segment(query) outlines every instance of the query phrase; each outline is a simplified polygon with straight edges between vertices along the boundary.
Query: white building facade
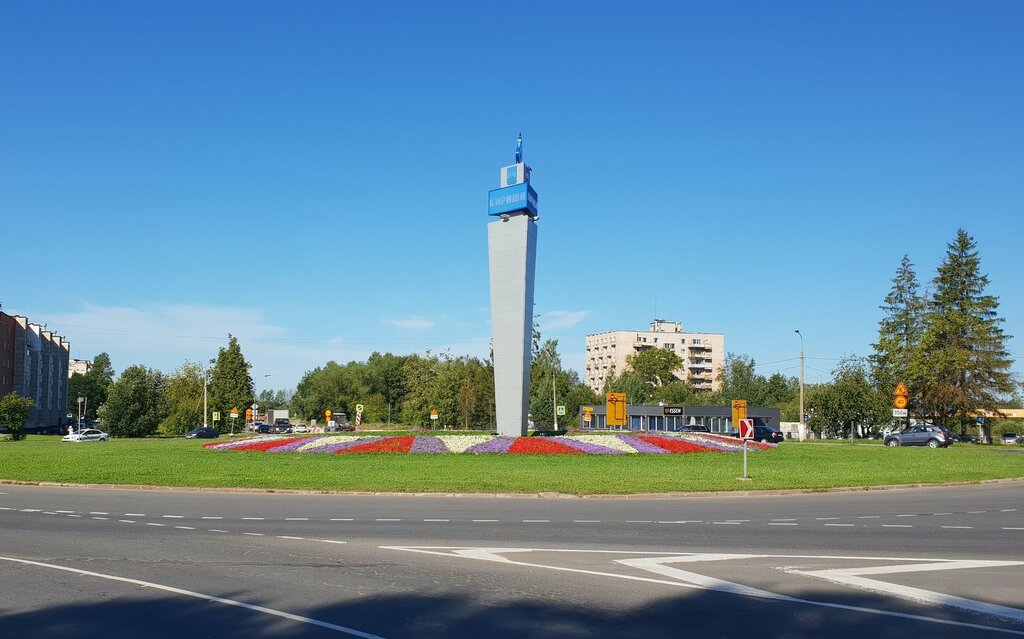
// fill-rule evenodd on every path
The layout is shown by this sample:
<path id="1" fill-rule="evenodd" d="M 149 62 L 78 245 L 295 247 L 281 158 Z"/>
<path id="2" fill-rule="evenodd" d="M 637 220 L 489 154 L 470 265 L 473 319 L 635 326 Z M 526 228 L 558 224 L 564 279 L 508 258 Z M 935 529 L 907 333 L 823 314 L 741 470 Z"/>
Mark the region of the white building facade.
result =
<path id="1" fill-rule="evenodd" d="M 713 391 L 719 388 L 719 377 L 725 358 L 724 333 L 688 333 L 683 331 L 682 323 L 655 319 L 646 331 L 617 330 L 587 335 L 586 340 L 585 367 L 585 383 L 596 392 L 601 392 L 608 377 L 626 370 L 627 358 L 631 354 L 654 348 L 662 348 L 676 353 L 683 361 L 682 368 L 676 371 L 677 376 L 698 391 Z"/>

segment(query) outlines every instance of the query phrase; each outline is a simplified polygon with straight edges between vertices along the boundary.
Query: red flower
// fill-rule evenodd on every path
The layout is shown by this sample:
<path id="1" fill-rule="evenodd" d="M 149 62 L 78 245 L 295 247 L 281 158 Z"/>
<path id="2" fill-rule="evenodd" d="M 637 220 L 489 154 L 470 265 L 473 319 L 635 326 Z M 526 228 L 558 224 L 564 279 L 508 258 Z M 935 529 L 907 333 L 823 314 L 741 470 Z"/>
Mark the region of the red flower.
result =
<path id="1" fill-rule="evenodd" d="M 362 453 L 407 453 L 411 448 L 415 440 L 415 436 L 395 436 L 372 442 L 357 445 L 338 450 L 335 454 Z"/>
<path id="2" fill-rule="evenodd" d="M 639 439 L 673 453 L 710 452 L 717 452 L 709 448 L 694 443 L 671 437 L 644 435 L 634 435 Z"/>
<path id="3" fill-rule="evenodd" d="M 508 454 L 583 454 L 583 451 L 559 442 L 548 439 L 536 437 L 521 437 L 516 439 L 508 449 Z"/>
<path id="4" fill-rule="evenodd" d="M 296 438 L 291 438 L 268 440 L 258 442 L 234 447 L 230 450 L 259 451 L 264 452 L 272 448 L 289 444 L 300 440 L 307 439 L 303 437 L 294 437 Z"/>

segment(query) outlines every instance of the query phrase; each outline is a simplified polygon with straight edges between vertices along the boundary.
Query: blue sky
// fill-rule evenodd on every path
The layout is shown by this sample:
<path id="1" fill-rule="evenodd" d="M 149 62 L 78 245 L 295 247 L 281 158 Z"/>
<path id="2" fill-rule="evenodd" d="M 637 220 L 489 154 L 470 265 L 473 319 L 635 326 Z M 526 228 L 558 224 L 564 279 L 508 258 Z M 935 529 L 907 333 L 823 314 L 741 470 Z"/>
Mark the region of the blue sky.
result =
<path id="1" fill-rule="evenodd" d="M 541 205 L 535 303 L 543 336 L 557 338 L 565 364 L 582 371 L 585 334 L 615 329 L 644 329 L 653 316 L 682 321 L 686 330 L 726 333 L 726 350 L 753 356 L 762 371 L 796 375 L 800 328 L 808 355 L 808 381 L 825 380 L 839 357 L 870 352 L 883 300 L 904 252 L 928 281 L 960 225 L 976 238 L 1016 358 L 1024 361 L 1021 238 L 1024 231 L 1024 2 L 538 2 L 506 3 L 250 2 L 8 2 L 0 13 L 0 219 L 6 236 L 0 294 L 4 312 L 27 315 L 66 336 L 79 359 L 108 351 L 117 370 L 138 362 L 169 371 L 186 359 L 206 361 L 232 332 L 240 338 L 259 388 L 293 387 L 304 372 L 328 361 L 362 360 L 374 350 L 405 353 L 430 349 L 485 356 L 490 335 L 485 201 L 521 130 Z"/>

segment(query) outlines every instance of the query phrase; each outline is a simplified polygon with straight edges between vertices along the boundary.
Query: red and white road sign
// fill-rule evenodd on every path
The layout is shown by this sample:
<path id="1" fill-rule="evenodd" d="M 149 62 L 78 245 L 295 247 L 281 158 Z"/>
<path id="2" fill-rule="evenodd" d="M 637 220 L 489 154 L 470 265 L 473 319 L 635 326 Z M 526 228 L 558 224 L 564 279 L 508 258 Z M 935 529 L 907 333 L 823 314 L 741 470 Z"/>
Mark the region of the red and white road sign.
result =
<path id="1" fill-rule="evenodd" d="M 741 419 L 739 422 L 740 439 L 754 439 L 754 423 L 752 419 Z"/>

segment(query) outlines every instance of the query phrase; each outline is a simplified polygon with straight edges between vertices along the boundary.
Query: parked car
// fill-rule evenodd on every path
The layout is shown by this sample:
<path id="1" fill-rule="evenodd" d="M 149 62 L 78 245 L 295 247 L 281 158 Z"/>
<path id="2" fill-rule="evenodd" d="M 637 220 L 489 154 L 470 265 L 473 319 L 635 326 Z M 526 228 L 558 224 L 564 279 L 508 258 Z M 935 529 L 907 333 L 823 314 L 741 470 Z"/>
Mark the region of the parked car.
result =
<path id="1" fill-rule="evenodd" d="M 978 436 L 971 434 L 965 434 L 960 436 L 962 442 L 978 444 L 979 440 Z"/>
<path id="2" fill-rule="evenodd" d="M 253 427 L 254 432 L 268 434 L 272 432 L 272 428 L 271 425 L 264 423 L 256 423 Z"/>
<path id="3" fill-rule="evenodd" d="M 188 432 L 185 436 L 187 438 L 215 438 L 219 436 L 219 431 L 213 428 L 205 427 L 198 427 Z"/>
<path id="4" fill-rule="evenodd" d="M 293 427 L 293 433 L 309 433 L 310 431 L 309 427 L 305 424 L 298 424 Z"/>
<path id="5" fill-rule="evenodd" d="M 701 425 L 694 424 L 692 425 L 687 425 L 683 426 L 682 431 L 687 432 L 710 433 L 710 429 L 708 427 Z"/>
<path id="6" fill-rule="evenodd" d="M 76 432 L 72 432 L 62 437 L 62 442 L 86 442 L 101 441 L 105 442 L 109 441 L 109 435 L 106 433 L 97 429 L 85 429 Z"/>
<path id="7" fill-rule="evenodd" d="M 1011 445 L 1021 443 L 1021 439 L 1019 434 L 1014 432 L 1007 432 L 1002 434 L 1000 440 L 1001 444 Z"/>
<path id="8" fill-rule="evenodd" d="M 918 425 L 905 428 L 901 431 L 888 435 L 884 441 L 885 445 L 890 447 L 920 445 L 932 448 L 947 447 L 950 442 L 943 430 L 936 426 L 928 425 Z"/>
<path id="9" fill-rule="evenodd" d="M 291 425 L 287 422 L 278 421 L 273 424 L 270 429 L 270 432 L 279 434 L 284 433 L 291 433 L 292 429 Z"/>
<path id="10" fill-rule="evenodd" d="M 754 425 L 754 435 L 753 440 L 765 443 L 780 443 L 786 438 L 782 432 L 763 425 Z M 733 431 L 724 434 L 731 437 L 740 438 L 740 431 Z"/>

